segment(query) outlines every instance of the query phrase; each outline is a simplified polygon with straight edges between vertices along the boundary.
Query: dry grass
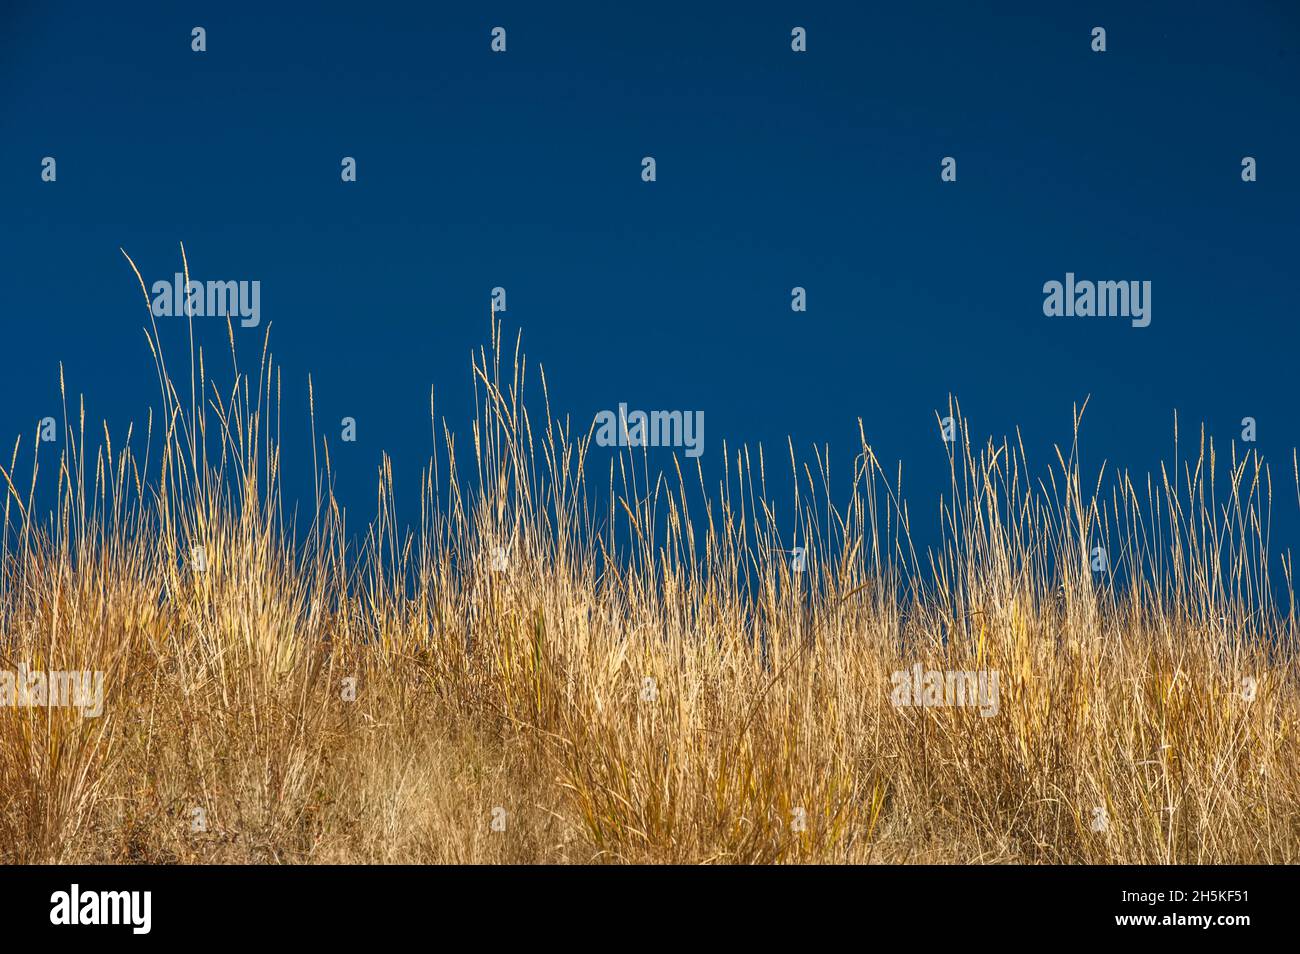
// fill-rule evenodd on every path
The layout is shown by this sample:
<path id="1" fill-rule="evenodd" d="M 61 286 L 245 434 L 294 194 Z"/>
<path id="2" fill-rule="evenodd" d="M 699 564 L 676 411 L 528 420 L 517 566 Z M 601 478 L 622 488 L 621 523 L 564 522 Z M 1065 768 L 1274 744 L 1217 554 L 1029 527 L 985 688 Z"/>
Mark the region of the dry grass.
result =
<path id="1" fill-rule="evenodd" d="M 172 372 L 151 333 L 162 398 L 143 445 L 163 449 L 155 461 L 106 433 L 91 457 L 81 414 L 61 431 L 56 512 L 33 514 L 39 455 L 19 442 L 8 465 L 0 585 L 0 667 L 105 671 L 105 713 L 97 720 L 63 708 L 0 708 L 0 860 L 11 862 L 1292 862 L 1300 861 L 1300 717 L 1294 608 L 1270 597 L 1290 585 L 1288 562 L 1268 553 L 1269 474 L 1256 456 L 1217 462 L 1212 444 L 1150 480 L 1102 475 L 1085 483 L 1072 448 L 1036 481 L 1017 443 L 974 445 L 964 425 L 952 450 L 952 492 L 941 507 L 945 544 L 932 554 L 912 550 L 906 506 L 864 439 L 850 480 L 833 485 L 823 454 L 795 468 L 797 496 L 778 505 L 768 498 L 763 454 L 725 448 L 726 476 L 714 490 L 670 457 L 625 451 L 601 474 L 587 471 L 589 440 L 546 414 L 535 424 L 522 398 L 526 362 L 503 346 L 494 322 L 492 346 L 477 356 L 472 475 L 456 472 L 453 435 L 443 426 L 422 484 L 423 522 L 412 534 L 398 531 L 388 464 L 380 475 L 377 516 L 356 546 L 332 487 L 329 442 L 317 441 L 318 504 L 311 527 L 295 535 L 280 507 L 277 378 L 264 348 L 256 378 L 235 367 L 229 390 L 218 389 L 193 350 L 188 371 Z M 987 719 L 971 708 L 895 708 L 890 673 L 912 667 L 999 671 L 1000 711 Z M 1092 573 L 1089 553 L 1105 545 L 1116 576 Z M 788 550 L 806 547 L 806 570 L 795 574 Z M 493 547 L 507 551 L 506 569 L 493 571 Z M 192 831 L 195 807 L 206 813 L 206 831 Z M 342 698 L 346 678 L 357 679 L 355 702 Z M 1257 679 L 1253 700 L 1240 690 L 1245 675 Z M 1099 806 L 1110 824 L 1091 830 Z M 203 546 L 205 570 L 188 556 Z"/>

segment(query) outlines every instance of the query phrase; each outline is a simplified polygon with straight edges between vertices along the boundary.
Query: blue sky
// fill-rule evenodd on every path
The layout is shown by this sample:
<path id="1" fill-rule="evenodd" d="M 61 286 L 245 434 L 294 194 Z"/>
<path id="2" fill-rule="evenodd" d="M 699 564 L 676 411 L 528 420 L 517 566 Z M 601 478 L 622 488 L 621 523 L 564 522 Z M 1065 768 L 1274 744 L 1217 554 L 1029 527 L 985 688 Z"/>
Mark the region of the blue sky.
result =
<path id="1" fill-rule="evenodd" d="M 1278 517 L 1296 526 L 1289 459 L 1300 438 L 1295 412 L 1295 303 L 1300 9 L 1289 3 L 1119 3 L 735 4 L 352 4 L 140 3 L 124 6 L 9 1 L 0 14 L 0 269 L 5 291 L 0 431 L 6 445 L 57 409 L 59 362 L 94 420 L 120 431 L 157 398 L 139 286 L 117 249 L 126 248 L 150 281 L 172 277 L 184 241 L 194 278 L 261 281 L 261 313 L 283 368 L 288 490 L 307 490 L 306 381 L 313 374 L 320 420 L 357 419 L 358 442 L 335 446 L 340 492 L 357 519 L 371 516 L 379 455 L 388 451 L 409 505 L 430 450 L 428 392 L 462 435 L 472 415 L 468 353 L 486 341 L 490 289 L 507 288 L 506 336 L 522 326 L 529 361 L 545 365 L 554 408 L 585 428 L 602 408 L 703 410 L 707 472 L 717 474 L 722 442 L 762 444 L 783 461 L 787 434 L 801 453 L 828 443 L 835 471 L 847 481 L 859 417 L 882 459 L 904 461 L 904 484 L 923 539 L 947 470 L 934 414 L 955 393 L 978 434 L 1023 433 L 1029 454 L 1046 469 L 1053 441 L 1069 441 L 1072 405 L 1092 395 L 1084 432 L 1085 462 L 1149 470 L 1172 453 L 1174 411 L 1189 429 L 1204 420 L 1221 442 L 1240 436 L 1242 417 L 1258 419 L 1258 448 L 1275 466 Z M 1151 281 L 1152 323 L 1044 317 L 1042 285 L 1070 272 L 1082 279 Z M 199 330 L 211 355 L 224 353 L 224 321 Z M 340 182 L 341 157 L 357 158 L 357 182 Z M 790 51 L 792 27 L 807 28 L 808 52 Z M 1241 157 L 1257 158 L 1258 182 L 1241 181 Z M 239 334 L 251 361 L 265 327 Z M 957 158 L 957 182 L 940 182 L 942 157 Z M 791 312 L 791 287 L 807 288 L 807 312 Z M 507 29 L 506 53 L 489 50 L 492 27 Z M 641 181 L 641 157 L 656 157 L 657 182 Z M 207 29 L 207 52 L 191 51 L 192 27 Z M 1091 51 L 1092 27 L 1107 29 L 1107 52 Z M 57 181 L 40 181 L 44 156 L 57 158 Z"/>

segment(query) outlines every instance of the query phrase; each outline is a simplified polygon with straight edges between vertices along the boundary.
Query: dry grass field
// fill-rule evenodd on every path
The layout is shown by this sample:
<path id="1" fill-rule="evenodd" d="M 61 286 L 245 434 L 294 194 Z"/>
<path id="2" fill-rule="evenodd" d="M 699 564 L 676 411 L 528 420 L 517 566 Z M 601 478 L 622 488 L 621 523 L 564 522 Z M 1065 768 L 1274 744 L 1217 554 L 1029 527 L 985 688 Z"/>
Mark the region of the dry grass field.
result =
<path id="1" fill-rule="evenodd" d="M 939 508 L 944 544 L 918 553 L 898 480 L 867 446 L 832 480 L 826 459 L 719 447 L 726 473 L 715 486 L 670 450 L 587 454 L 591 434 L 551 417 L 544 381 L 496 325 L 475 362 L 478 420 L 460 436 L 433 420 L 435 453 L 421 481 L 422 522 L 409 533 L 397 525 L 391 469 L 379 473 L 376 519 L 357 529 L 332 494 L 330 440 L 316 440 L 318 502 L 295 529 L 280 492 L 279 379 L 265 348 L 250 372 L 231 355 L 192 353 L 176 368 L 150 333 L 162 395 L 134 434 L 111 434 L 85 419 L 75 398 L 46 450 L 25 434 L 0 466 L 5 501 L 0 592 L 0 670 L 103 671 L 103 714 L 40 705 L 0 707 L 0 860 L 12 863 L 869 863 L 1294 863 L 1300 860 L 1300 709 L 1296 622 L 1287 553 L 1270 550 L 1269 508 L 1292 503 L 1295 460 L 1276 489 L 1259 458 L 1195 437 L 1190 451 L 1155 475 L 1080 474 L 1076 437 L 1049 465 L 1028 462 L 1019 441 L 979 441 L 961 421 L 949 449 L 953 487 Z M 997 672 L 996 713 L 968 706 L 895 706 L 893 673 L 922 669 Z M 767 469 L 794 468 L 795 497 L 768 499 Z M 58 481 L 57 509 L 36 513 L 35 488 Z M 1104 547 L 1109 571 L 1094 572 L 1094 547 Z"/>

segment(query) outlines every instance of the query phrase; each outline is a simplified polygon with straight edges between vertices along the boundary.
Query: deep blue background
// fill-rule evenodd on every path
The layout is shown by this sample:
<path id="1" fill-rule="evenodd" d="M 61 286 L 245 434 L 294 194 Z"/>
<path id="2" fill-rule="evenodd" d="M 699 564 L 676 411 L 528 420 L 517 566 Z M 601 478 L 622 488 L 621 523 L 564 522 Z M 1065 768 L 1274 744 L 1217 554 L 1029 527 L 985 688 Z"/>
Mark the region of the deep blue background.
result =
<path id="1" fill-rule="evenodd" d="M 260 279 L 263 319 L 284 372 L 287 487 L 309 488 L 305 378 L 310 371 L 353 522 L 373 515 L 375 472 L 384 449 L 393 455 L 399 498 L 414 507 L 418 473 L 430 453 L 428 390 L 468 447 L 471 350 L 487 340 L 489 289 L 507 288 L 506 337 L 522 326 L 531 363 L 545 365 L 554 408 L 585 429 L 599 409 L 703 409 L 708 473 L 718 474 L 722 443 L 762 442 L 784 471 L 787 433 L 801 453 L 829 442 L 834 471 L 847 482 L 859 416 L 882 459 L 902 460 L 917 536 L 928 542 L 947 466 L 934 415 L 954 392 L 979 434 L 1021 433 L 1044 470 L 1054 441 L 1069 442 L 1072 405 L 1091 393 L 1084 457 L 1145 471 L 1171 456 L 1176 409 L 1187 449 L 1201 420 L 1227 445 L 1247 414 L 1259 420 L 1259 449 L 1274 465 L 1278 517 L 1294 517 L 1290 449 L 1300 443 L 1295 410 L 1300 14 L 1295 3 L 937 3 L 555 4 L 309 3 L 290 13 L 271 3 L 3 3 L 0 25 L 0 270 L 4 290 L 0 406 L 5 465 L 13 437 L 58 410 L 58 361 L 95 422 L 106 417 L 117 435 L 157 397 L 139 286 L 117 248 L 128 250 L 150 283 L 178 271 L 183 240 L 195 279 Z M 1082 278 L 1153 281 L 1153 324 L 1043 317 L 1042 284 L 1069 271 Z M 224 322 L 200 322 L 211 368 L 225 369 Z M 238 333 L 246 367 L 255 362 L 264 328 Z M 339 444 L 337 420 L 356 417 L 359 442 Z M 809 53 L 790 52 L 792 26 L 808 28 Z M 357 157 L 359 182 L 340 182 L 341 157 Z M 940 158 L 958 158 L 958 182 L 940 182 Z M 793 285 L 808 288 L 808 313 L 790 312 Z M 171 318 L 172 365 L 181 363 L 182 324 Z M 491 53 L 489 30 L 508 29 L 508 53 Z M 1240 159 L 1257 157 L 1259 182 L 1241 182 Z M 642 156 L 657 157 L 658 182 L 640 181 Z M 1107 28 L 1108 52 L 1091 52 L 1090 29 Z M 207 28 L 208 52 L 190 51 L 194 25 Z M 40 161 L 55 156 L 59 181 L 42 183 Z M 593 450 L 602 473 L 611 450 Z"/>

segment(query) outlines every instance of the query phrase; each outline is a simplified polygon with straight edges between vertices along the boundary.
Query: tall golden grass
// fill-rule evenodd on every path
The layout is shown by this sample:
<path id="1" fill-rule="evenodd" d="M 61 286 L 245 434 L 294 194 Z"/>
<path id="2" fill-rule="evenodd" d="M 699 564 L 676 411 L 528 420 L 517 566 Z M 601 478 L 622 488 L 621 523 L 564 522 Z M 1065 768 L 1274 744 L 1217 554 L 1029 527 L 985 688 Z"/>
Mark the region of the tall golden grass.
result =
<path id="1" fill-rule="evenodd" d="M 19 439 L 0 485 L 6 495 L 0 580 L 0 669 L 103 670 L 107 684 L 101 718 L 57 708 L 0 708 L 0 860 L 25 863 L 66 862 L 1280 863 L 1300 861 L 1300 763 L 1296 633 L 1289 558 L 1269 551 L 1270 473 L 1256 454 L 1220 456 L 1202 433 L 1195 455 L 1147 478 L 1079 472 L 1078 436 L 1037 479 L 1018 440 L 976 444 L 955 405 L 950 492 L 939 505 L 943 545 L 918 553 L 900 488 L 865 440 L 842 487 L 822 451 L 801 463 L 789 447 L 794 497 L 771 500 L 763 451 L 723 447 L 724 474 L 715 488 L 666 450 L 588 456 L 591 435 L 525 403 L 526 360 L 493 320 L 490 344 L 474 357 L 473 473 L 460 473 L 454 433 L 433 416 L 435 453 L 421 480 L 421 524 L 408 532 L 397 521 L 390 461 L 380 468 L 376 518 L 357 536 L 334 494 L 330 441 L 314 442 L 317 496 L 310 526 L 295 529 L 280 494 L 280 380 L 264 343 L 255 377 L 234 362 L 223 389 L 190 339 L 189 371 L 169 369 L 155 325 L 148 334 L 162 395 L 142 434 L 89 436 L 83 407 L 66 417 L 54 472 L 58 506 L 37 514 L 35 493 L 47 464 Z M 892 706 L 891 674 L 920 662 L 926 669 L 999 671 L 1000 711 Z M 1119 576 L 1092 572 L 1092 547 L 1103 546 Z M 806 567 L 795 573 L 789 550 L 805 547 Z"/>

